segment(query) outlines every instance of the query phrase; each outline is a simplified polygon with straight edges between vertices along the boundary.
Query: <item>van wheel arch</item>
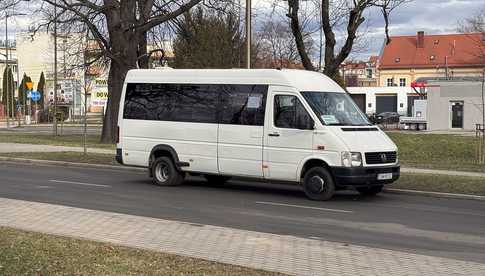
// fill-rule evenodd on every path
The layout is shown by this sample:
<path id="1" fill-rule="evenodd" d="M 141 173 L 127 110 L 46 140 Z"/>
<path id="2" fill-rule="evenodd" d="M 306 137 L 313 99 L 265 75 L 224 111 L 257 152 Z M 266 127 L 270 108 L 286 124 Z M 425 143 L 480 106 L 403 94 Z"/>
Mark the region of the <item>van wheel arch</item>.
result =
<path id="1" fill-rule="evenodd" d="M 302 180 L 305 176 L 306 172 L 312 168 L 317 167 L 323 167 L 327 169 L 330 173 L 331 174 L 334 181 L 335 181 L 331 167 L 324 161 L 320 159 L 310 159 L 306 161 L 300 173 L 300 179 Z"/>
<path id="2" fill-rule="evenodd" d="M 185 166 L 189 166 L 183 162 L 180 162 L 179 159 L 178 155 L 174 148 L 168 145 L 158 145 L 154 147 L 153 147 L 150 154 L 148 167 L 151 175 L 153 161 L 160 157 L 169 157 L 173 162 L 175 166 L 175 167 L 178 171 L 182 171 L 180 167 Z"/>

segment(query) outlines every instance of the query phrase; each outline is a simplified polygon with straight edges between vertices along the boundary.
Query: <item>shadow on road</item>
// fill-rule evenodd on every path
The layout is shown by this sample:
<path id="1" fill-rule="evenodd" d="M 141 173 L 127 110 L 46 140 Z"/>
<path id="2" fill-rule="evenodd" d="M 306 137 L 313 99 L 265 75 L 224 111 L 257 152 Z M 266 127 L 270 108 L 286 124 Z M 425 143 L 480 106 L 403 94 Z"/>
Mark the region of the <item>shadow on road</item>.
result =
<path id="1" fill-rule="evenodd" d="M 213 192 L 224 193 L 239 193 L 240 196 L 247 195 L 266 195 L 280 197 L 282 201 L 284 198 L 303 199 L 307 202 L 311 202 L 306 197 L 300 186 L 296 185 L 261 182 L 247 182 L 239 180 L 231 180 L 224 184 L 210 183 L 200 177 L 188 177 L 182 185 L 173 187 L 160 187 L 153 184 L 150 179 L 138 180 L 130 183 L 135 183 L 138 185 L 146 185 L 156 189 L 169 189 L 178 190 L 186 192 L 189 190 L 193 192 L 205 192 L 209 193 Z M 341 191 L 337 191 L 333 198 L 329 201 L 336 202 L 344 202 L 355 201 L 372 203 L 373 202 L 386 202 L 386 196 L 380 195 L 373 197 L 366 197 L 353 190 L 343 190 Z"/>

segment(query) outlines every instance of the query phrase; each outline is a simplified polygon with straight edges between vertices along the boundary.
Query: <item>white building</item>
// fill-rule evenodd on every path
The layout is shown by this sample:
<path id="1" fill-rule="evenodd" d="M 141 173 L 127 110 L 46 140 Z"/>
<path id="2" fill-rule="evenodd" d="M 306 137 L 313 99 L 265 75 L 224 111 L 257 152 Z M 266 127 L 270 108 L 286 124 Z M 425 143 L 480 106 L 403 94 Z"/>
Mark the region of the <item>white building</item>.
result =
<path id="1" fill-rule="evenodd" d="M 13 77 L 15 86 L 14 86 L 17 91 L 19 77 L 17 53 L 16 48 L 8 48 L 8 57 L 7 62 L 8 66 L 12 69 Z M 6 53 L 6 49 L 4 46 L 0 46 L 0 92 L 3 88 L 2 89 L 3 78 L 3 74 L 5 69 Z"/>
<path id="2" fill-rule="evenodd" d="M 45 104 L 52 104 L 54 100 L 54 35 L 44 32 L 38 32 L 33 37 L 31 33 L 19 33 L 16 35 L 17 39 L 17 46 L 18 68 L 21 77 L 24 73 L 31 78 L 36 90 L 42 71 L 46 79 L 45 90 Z M 68 50 L 68 46 L 74 43 L 76 36 L 66 36 L 58 35 L 57 40 L 58 47 L 57 54 L 58 96 L 57 101 L 58 105 L 65 108 L 70 115 L 77 114 L 84 110 L 83 105 L 83 88 L 78 84 L 83 83 L 84 71 L 80 66 L 76 66 L 83 57 L 83 52 L 79 52 L 72 56 Z"/>
<path id="3" fill-rule="evenodd" d="M 427 116 L 429 130 L 457 130 L 474 131 L 477 124 L 482 124 L 482 116 L 483 112 L 481 82 L 477 81 L 434 81 L 429 83 L 428 93 Z"/>
<path id="4" fill-rule="evenodd" d="M 411 87 L 346 87 L 351 96 L 359 107 L 367 114 L 378 114 L 384 112 L 397 112 L 402 115 L 407 115 L 411 113 L 414 100 L 420 97 Z"/>

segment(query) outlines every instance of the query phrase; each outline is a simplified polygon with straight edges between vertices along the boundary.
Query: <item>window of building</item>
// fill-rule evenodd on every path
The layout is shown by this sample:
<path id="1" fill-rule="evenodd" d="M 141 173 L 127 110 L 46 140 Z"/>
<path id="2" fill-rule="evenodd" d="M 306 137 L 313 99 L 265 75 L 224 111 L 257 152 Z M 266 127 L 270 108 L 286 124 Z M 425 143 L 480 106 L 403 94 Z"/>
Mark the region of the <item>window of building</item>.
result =
<path id="1" fill-rule="evenodd" d="M 387 78 L 387 86 L 389 87 L 394 86 L 394 82 L 393 78 Z"/>
<path id="2" fill-rule="evenodd" d="M 366 68 L 366 72 L 367 78 L 372 78 L 373 74 L 373 70 L 371 68 L 368 68 L 367 70 Z"/>
<path id="3" fill-rule="evenodd" d="M 310 125 L 313 120 L 307 112 L 302 104 L 296 96 L 284 95 L 277 95 L 274 99 L 274 123 L 276 127 L 283 128 L 288 128 L 297 129 L 306 126 Z"/>
<path id="4" fill-rule="evenodd" d="M 399 81 L 400 87 L 405 87 L 406 85 L 406 79 L 404 78 L 400 78 L 400 83 Z"/>

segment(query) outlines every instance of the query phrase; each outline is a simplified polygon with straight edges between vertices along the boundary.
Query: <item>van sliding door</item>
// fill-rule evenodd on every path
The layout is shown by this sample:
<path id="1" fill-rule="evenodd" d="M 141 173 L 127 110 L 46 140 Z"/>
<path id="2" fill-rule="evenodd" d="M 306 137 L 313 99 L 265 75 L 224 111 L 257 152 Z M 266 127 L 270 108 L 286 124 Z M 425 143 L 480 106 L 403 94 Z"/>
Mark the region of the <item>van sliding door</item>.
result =
<path id="1" fill-rule="evenodd" d="M 262 164 L 263 143 L 264 129 L 264 119 L 266 104 L 267 86 L 263 85 L 221 85 L 220 90 L 220 101 L 221 105 L 220 116 L 220 122 L 218 132 L 218 167 L 221 174 L 245 176 L 250 177 L 263 177 Z"/>

